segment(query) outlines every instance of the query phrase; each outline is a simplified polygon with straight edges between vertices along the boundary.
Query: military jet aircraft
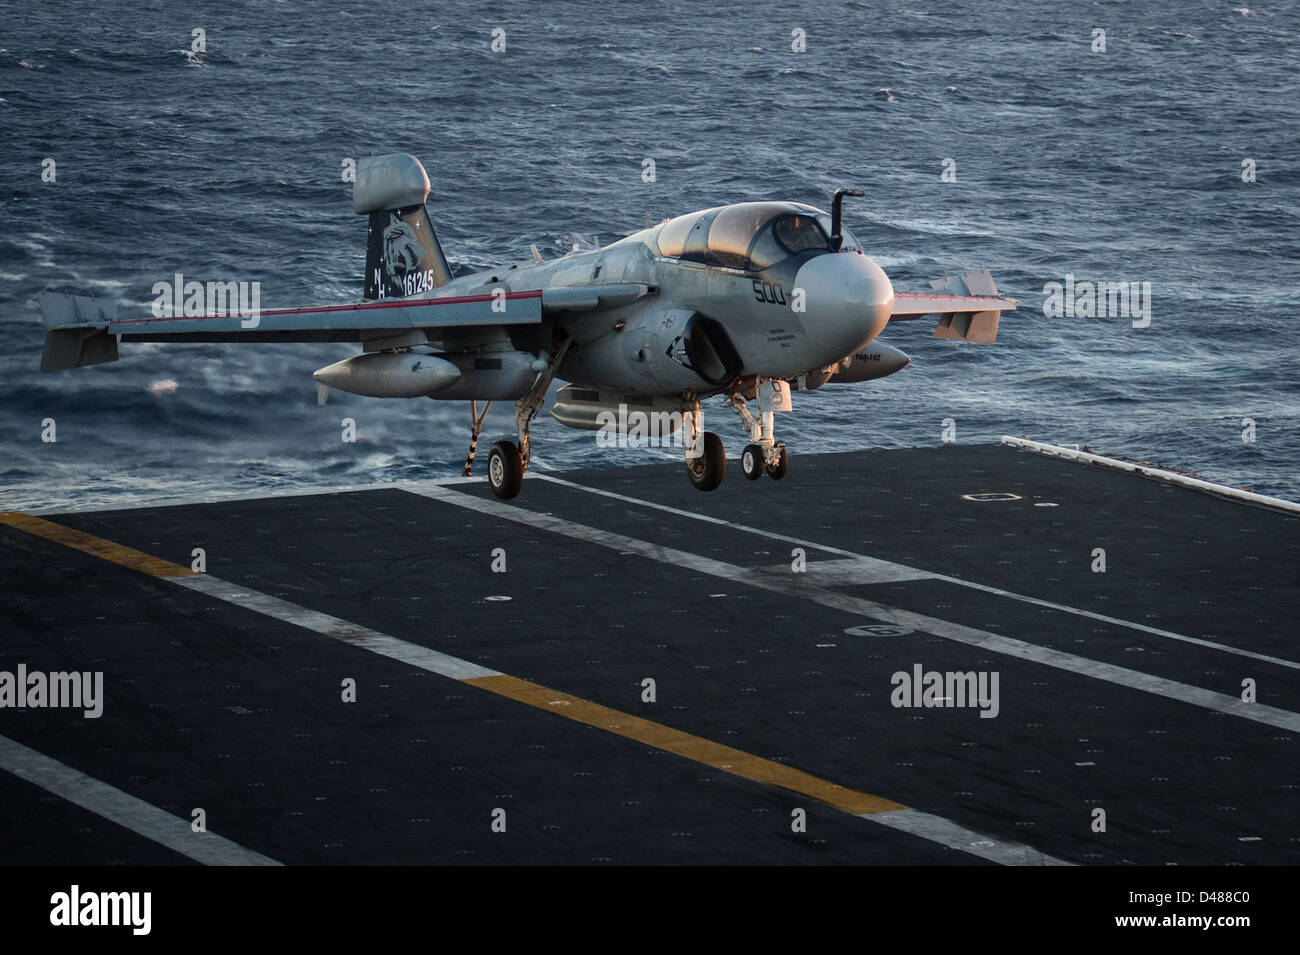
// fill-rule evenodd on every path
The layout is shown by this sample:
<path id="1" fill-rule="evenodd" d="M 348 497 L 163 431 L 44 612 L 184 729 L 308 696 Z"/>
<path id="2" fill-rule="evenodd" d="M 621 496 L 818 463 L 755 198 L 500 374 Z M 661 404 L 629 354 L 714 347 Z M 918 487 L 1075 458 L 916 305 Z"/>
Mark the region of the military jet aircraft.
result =
<path id="1" fill-rule="evenodd" d="M 363 301 L 303 308 L 240 311 L 119 318 L 114 303 L 46 291 L 39 296 L 47 329 L 41 368 L 50 371 L 116 360 L 120 341 L 175 342 L 359 341 L 362 353 L 315 371 L 322 403 L 330 388 L 372 396 L 470 401 L 471 439 L 464 474 L 472 473 L 476 447 L 491 401 L 514 400 L 517 441 L 496 442 L 489 451 L 488 482 L 499 499 L 517 496 L 530 458 L 530 427 L 553 379 L 566 381 L 551 412 L 571 428 L 628 430 L 629 407 L 664 432 L 683 432 L 688 477 L 699 490 L 715 490 L 726 473 L 723 441 L 701 427 L 700 400 L 717 395 L 741 418 L 750 439 L 740 458 L 745 478 L 787 474 L 788 450 L 774 436 L 774 413 L 791 409 L 791 391 L 872 380 L 898 371 L 910 361 L 900 350 L 874 341 L 891 321 L 937 316 L 937 337 L 992 343 L 1001 313 L 1017 303 L 999 296 L 989 272 L 971 272 L 932 282 L 928 294 L 900 293 L 842 222 L 842 199 L 864 193 L 838 189 L 829 212 L 789 201 L 740 202 L 673 218 L 608 245 L 544 262 L 534 246 L 532 262 L 454 277 L 426 209 L 431 184 L 419 160 L 404 153 L 360 159 L 353 189 L 354 211 L 369 218 Z"/>

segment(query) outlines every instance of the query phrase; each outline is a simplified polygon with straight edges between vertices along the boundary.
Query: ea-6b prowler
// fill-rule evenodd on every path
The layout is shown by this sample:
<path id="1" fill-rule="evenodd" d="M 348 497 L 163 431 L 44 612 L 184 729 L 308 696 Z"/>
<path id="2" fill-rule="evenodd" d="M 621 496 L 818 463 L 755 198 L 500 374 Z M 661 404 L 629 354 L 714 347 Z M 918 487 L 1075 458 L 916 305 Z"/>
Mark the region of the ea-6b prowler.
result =
<path id="1" fill-rule="evenodd" d="M 929 294 L 895 293 L 889 278 L 841 222 L 842 197 L 862 192 L 838 190 L 830 213 L 793 201 L 745 202 L 693 212 L 640 231 L 610 245 L 544 262 L 534 247 L 534 261 L 454 278 L 425 207 L 431 184 L 419 160 L 405 153 L 360 159 L 354 185 L 354 211 L 369 217 L 364 299 L 359 303 L 212 315 L 118 318 L 114 303 L 45 291 L 40 298 L 47 329 L 41 368 L 50 371 L 116 360 L 119 341 L 212 342 L 359 341 L 363 353 L 315 371 L 322 402 L 331 387 L 372 397 L 420 397 L 471 401 L 472 437 L 464 474 L 471 473 L 477 442 L 491 401 L 514 400 L 518 442 L 496 442 L 489 453 L 488 478 L 493 492 L 503 500 L 519 493 L 530 456 L 530 428 L 553 378 L 566 381 L 551 412 L 563 424 L 581 429 L 627 428 L 629 407 L 673 433 L 685 428 L 686 466 L 692 484 L 705 491 L 717 488 L 727 470 L 722 440 L 701 428 L 700 400 L 718 394 L 740 416 L 750 436 L 740 460 L 746 478 L 787 474 L 787 448 L 774 437 L 773 412 L 789 411 L 791 390 L 872 380 L 897 372 L 910 361 L 900 350 L 873 342 L 891 320 L 938 316 L 936 336 L 988 343 L 996 336 L 1000 314 L 1017 303 L 999 296 L 989 272 L 966 273 L 933 282 Z"/>

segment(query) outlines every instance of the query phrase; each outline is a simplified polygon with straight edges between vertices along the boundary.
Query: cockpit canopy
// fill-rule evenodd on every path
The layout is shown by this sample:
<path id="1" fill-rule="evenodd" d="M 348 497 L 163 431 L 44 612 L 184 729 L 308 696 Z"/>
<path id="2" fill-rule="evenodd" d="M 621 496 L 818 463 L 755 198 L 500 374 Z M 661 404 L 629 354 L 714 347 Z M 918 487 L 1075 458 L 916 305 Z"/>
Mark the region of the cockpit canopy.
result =
<path id="1" fill-rule="evenodd" d="M 831 215 L 806 204 L 790 202 L 744 202 L 688 214 L 630 236 L 625 241 L 641 241 L 659 256 L 747 271 L 761 271 L 806 251 L 830 251 Z M 847 228 L 842 227 L 843 251 L 857 251 L 860 247 Z"/>

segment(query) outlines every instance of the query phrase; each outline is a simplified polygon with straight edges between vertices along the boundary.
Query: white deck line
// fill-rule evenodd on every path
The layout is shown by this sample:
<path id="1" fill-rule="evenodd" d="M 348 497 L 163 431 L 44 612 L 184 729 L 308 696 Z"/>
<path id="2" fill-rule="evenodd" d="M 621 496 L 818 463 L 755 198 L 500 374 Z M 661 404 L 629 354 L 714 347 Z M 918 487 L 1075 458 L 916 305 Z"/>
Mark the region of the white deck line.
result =
<path id="1" fill-rule="evenodd" d="M 1298 662 L 1091 611 L 936 572 L 887 561 L 839 548 L 618 493 L 590 487 L 549 475 L 535 475 L 534 478 L 588 493 L 767 538 L 797 545 L 812 550 L 841 555 L 846 561 L 835 562 L 815 561 L 807 565 L 808 579 L 829 587 L 844 584 L 834 578 L 850 559 L 858 564 L 861 573 L 855 583 L 872 583 L 890 580 L 937 580 L 1161 637 L 1300 671 Z M 752 572 L 759 577 L 772 577 L 771 568 L 759 568 Z M 823 567 L 831 572 L 823 578 Z"/>
<path id="2" fill-rule="evenodd" d="M 212 832 L 193 832 L 191 821 L 173 815 L 158 807 L 7 737 L 0 736 L 0 768 L 24 780 L 150 840 L 204 865 L 243 866 L 279 866 L 280 862 Z"/>
<path id="3" fill-rule="evenodd" d="M 1118 460 L 1101 455 L 1017 437 L 1003 436 L 1000 444 L 1059 458 L 1101 466 L 1186 487 L 1243 502 L 1282 510 L 1292 514 L 1300 515 L 1300 504 L 1282 499 L 1226 486 L 1165 470 Z"/>
<path id="4" fill-rule="evenodd" d="M 204 574 L 163 578 L 169 582 L 249 610 L 289 623 L 389 659 L 458 681 L 505 674 L 468 661 L 248 588 Z M 941 816 L 910 809 L 874 814 L 861 814 L 857 816 L 932 842 L 1004 865 L 1074 865 L 1010 839 L 997 839 L 965 828 Z M 430 484 L 424 493 L 433 499 L 472 502 L 478 499 L 452 493 Z M 223 855 L 211 855 L 216 861 L 249 864 L 232 844 Z M 13 768 L 5 762 L 6 751 L 0 744 L 0 768 Z M 143 833 L 158 841 L 163 841 L 157 834 Z M 758 785 L 769 785 L 741 776 Z M 46 758 L 33 753 L 29 758 Z"/>
<path id="5" fill-rule="evenodd" d="M 1300 734 L 1300 713 L 1258 703 L 1248 703 L 1237 697 L 1065 652 L 831 590 L 792 573 L 788 579 L 752 573 L 748 568 L 504 503 L 496 498 L 482 498 L 441 488 L 431 488 L 424 494 L 433 500 L 625 553 L 800 599 L 811 600 L 835 610 L 917 630 L 974 647 L 1069 672 Z"/>

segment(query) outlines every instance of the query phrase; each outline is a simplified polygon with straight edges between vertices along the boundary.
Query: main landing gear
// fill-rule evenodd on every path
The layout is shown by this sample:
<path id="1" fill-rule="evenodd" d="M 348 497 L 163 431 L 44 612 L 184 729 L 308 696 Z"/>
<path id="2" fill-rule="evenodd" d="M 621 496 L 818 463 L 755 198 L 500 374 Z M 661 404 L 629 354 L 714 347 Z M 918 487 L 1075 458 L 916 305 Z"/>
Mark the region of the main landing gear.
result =
<path id="1" fill-rule="evenodd" d="M 720 485 L 726 473 L 725 448 L 720 438 L 714 432 L 701 432 L 701 414 L 698 401 L 687 419 L 688 435 L 686 454 L 686 465 L 689 478 L 695 487 L 703 491 L 712 491 Z"/>
<path id="2" fill-rule="evenodd" d="M 490 448 L 488 464 L 488 483 L 495 496 L 503 500 L 512 499 L 520 493 L 524 474 L 529 466 L 531 446 L 530 425 L 540 409 L 547 390 L 572 340 L 566 339 L 527 395 L 515 401 L 515 418 L 518 442 L 498 441 Z M 471 476 L 477 443 L 492 401 L 487 401 L 480 416 L 476 401 L 471 401 L 472 431 L 469 453 L 462 472 L 463 476 Z"/>
<path id="3" fill-rule="evenodd" d="M 523 475 L 526 468 L 521 446 L 527 446 L 526 426 L 521 436 L 520 446 L 508 441 L 497 441 L 490 449 L 488 463 L 488 475 L 489 485 L 497 498 L 506 499 L 515 497 L 522 488 Z M 463 476 L 472 476 L 477 444 L 486 416 L 493 402 L 487 400 L 480 415 L 477 401 L 471 401 L 472 429 L 469 453 L 462 471 Z"/>
<path id="4" fill-rule="evenodd" d="M 783 381 L 768 381 L 757 384 L 757 396 L 760 415 L 755 417 L 741 394 L 734 392 L 727 396 L 727 404 L 742 420 L 751 439 L 741 454 L 741 470 L 747 480 L 757 480 L 765 472 L 773 479 L 782 479 L 788 471 L 788 454 L 785 444 L 774 441 L 773 412 L 790 410 L 789 385 Z M 704 491 L 714 490 L 721 484 L 726 472 L 725 448 L 716 434 L 701 431 L 699 403 L 687 420 L 689 438 L 686 455 L 688 476 L 695 487 Z"/>
<path id="5" fill-rule="evenodd" d="M 488 476 L 489 484 L 494 494 L 501 499 L 509 499 L 515 497 L 521 490 L 525 467 L 523 457 L 517 445 L 506 440 L 494 443 L 489 453 Z"/>

